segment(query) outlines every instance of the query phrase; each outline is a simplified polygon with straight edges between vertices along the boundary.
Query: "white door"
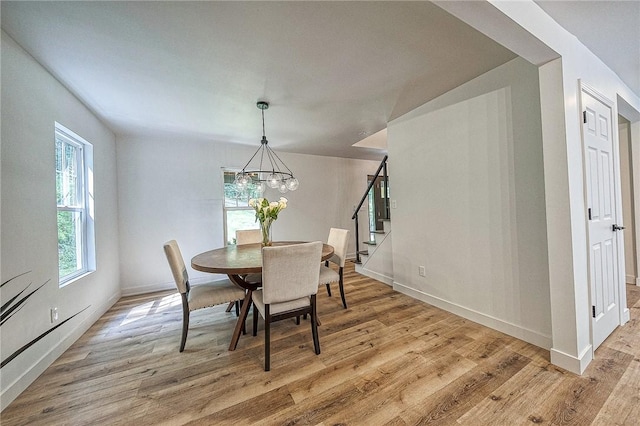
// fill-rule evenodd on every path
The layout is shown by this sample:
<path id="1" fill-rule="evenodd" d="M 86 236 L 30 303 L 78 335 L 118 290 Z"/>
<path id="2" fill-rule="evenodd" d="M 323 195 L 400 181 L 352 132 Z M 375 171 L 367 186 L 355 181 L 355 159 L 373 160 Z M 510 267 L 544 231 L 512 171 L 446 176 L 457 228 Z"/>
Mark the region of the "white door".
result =
<path id="1" fill-rule="evenodd" d="M 584 90 L 582 94 L 583 116 L 583 134 L 585 151 L 587 199 L 589 221 L 590 280 L 593 345 L 594 350 L 603 342 L 620 323 L 619 312 L 619 297 L 618 292 L 620 275 L 618 259 L 617 232 L 621 232 L 616 223 L 616 194 L 615 190 L 612 121 L 612 109 Z"/>

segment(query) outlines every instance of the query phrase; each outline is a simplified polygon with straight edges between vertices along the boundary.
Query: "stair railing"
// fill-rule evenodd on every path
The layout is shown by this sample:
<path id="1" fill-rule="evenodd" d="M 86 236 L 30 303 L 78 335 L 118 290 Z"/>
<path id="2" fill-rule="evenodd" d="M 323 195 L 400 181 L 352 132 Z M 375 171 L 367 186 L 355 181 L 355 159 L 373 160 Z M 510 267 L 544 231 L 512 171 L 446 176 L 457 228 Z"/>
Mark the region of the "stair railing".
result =
<path id="1" fill-rule="evenodd" d="M 379 175 L 381 171 L 383 172 L 384 188 L 385 188 L 384 207 L 385 214 L 387 220 L 389 217 L 388 192 L 388 185 L 387 162 L 388 156 L 385 155 L 378 168 L 373 178 L 370 182 L 359 203 L 356 208 L 352 217 L 355 221 L 356 254 L 356 263 L 361 263 L 360 257 L 359 240 L 359 231 L 358 214 L 362 206 L 367 199 L 370 191 Z"/>

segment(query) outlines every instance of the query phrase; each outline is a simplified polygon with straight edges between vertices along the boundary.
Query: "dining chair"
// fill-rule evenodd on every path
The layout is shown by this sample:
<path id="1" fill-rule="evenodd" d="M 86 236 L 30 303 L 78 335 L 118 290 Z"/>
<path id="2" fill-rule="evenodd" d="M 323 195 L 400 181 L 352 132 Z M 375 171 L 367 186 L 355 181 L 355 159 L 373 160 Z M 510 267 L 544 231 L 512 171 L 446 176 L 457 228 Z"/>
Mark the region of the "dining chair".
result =
<path id="1" fill-rule="evenodd" d="M 265 247 L 262 251 L 262 289 L 253 292 L 252 297 L 254 306 L 253 313 L 253 335 L 257 336 L 258 311 L 265 321 L 265 371 L 270 371 L 270 335 L 271 323 L 284 319 L 309 314 L 311 318 L 311 328 L 314 345 L 315 353 L 320 355 L 320 346 L 317 327 L 316 298 L 318 287 L 319 272 L 322 253 L 322 241 L 283 246 Z"/>
<path id="2" fill-rule="evenodd" d="M 183 352 L 186 342 L 188 330 L 190 312 L 196 310 L 230 302 L 237 303 L 245 298 L 245 290 L 237 286 L 228 280 L 219 281 L 191 286 L 189 280 L 185 264 L 178 245 L 174 239 L 164 244 L 164 250 L 174 278 L 177 287 L 182 299 L 183 317 L 182 337 L 179 351 Z"/>
<path id="3" fill-rule="evenodd" d="M 236 245 L 241 245 L 255 243 L 262 243 L 262 235 L 260 229 L 249 229 L 247 230 L 236 230 Z"/>
<path id="4" fill-rule="evenodd" d="M 236 245 L 242 245 L 262 242 L 261 229 L 248 229 L 246 230 L 236 230 Z M 251 274 L 242 275 L 242 279 L 250 283 L 255 283 L 257 284 L 261 282 L 261 273 L 253 273 Z M 232 302 L 227 305 L 226 312 L 230 312 L 235 304 L 236 310 L 236 315 L 239 315 L 239 309 L 238 304 Z"/>
<path id="5" fill-rule="evenodd" d="M 260 243 L 262 242 L 262 235 L 260 229 L 250 229 L 248 230 L 236 230 L 236 245 L 238 246 L 247 244 Z M 244 280 L 250 283 L 260 283 L 262 278 L 261 273 L 253 273 L 242 276 Z"/>
<path id="6" fill-rule="evenodd" d="M 320 270 L 319 285 L 325 284 L 327 290 L 328 296 L 331 296 L 331 291 L 330 284 L 338 281 L 343 306 L 346 310 L 347 306 L 344 290 L 343 274 L 346 258 L 349 231 L 344 229 L 331 228 L 329 233 L 328 242 L 334 249 L 334 253 L 330 259 L 325 262 L 325 265 L 321 266 Z M 335 263 L 339 268 L 337 272 L 329 266 L 329 262 Z"/>

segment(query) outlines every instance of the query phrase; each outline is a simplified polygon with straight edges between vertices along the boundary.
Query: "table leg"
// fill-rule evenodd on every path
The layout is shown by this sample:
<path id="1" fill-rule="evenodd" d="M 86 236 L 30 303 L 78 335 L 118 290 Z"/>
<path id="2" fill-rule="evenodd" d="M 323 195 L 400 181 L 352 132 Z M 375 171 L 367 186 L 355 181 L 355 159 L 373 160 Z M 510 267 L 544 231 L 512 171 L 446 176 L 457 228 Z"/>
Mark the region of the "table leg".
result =
<path id="1" fill-rule="evenodd" d="M 245 296 L 236 325 L 234 330 L 229 348 L 229 351 L 233 351 L 235 350 L 248 314 L 249 308 L 251 306 L 252 296 L 252 290 L 248 289 Z"/>

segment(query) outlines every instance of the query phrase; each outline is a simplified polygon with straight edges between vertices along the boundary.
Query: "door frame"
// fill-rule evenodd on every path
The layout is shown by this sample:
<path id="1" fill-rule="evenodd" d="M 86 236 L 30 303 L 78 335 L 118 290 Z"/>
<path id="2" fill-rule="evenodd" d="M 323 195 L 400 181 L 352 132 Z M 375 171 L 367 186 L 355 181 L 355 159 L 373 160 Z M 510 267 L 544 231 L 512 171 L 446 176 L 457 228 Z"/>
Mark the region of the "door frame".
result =
<path id="1" fill-rule="evenodd" d="M 588 219 L 586 215 L 588 211 L 586 155 L 583 115 L 585 109 L 584 94 L 588 95 L 608 106 L 611 112 L 611 128 L 613 163 L 613 179 L 615 199 L 615 219 L 616 223 L 623 225 L 622 210 L 619 140 L 617 108 L 615 102 L 611 100 L 583 81 L 579 78 L 578 82 L 580 95 L 579 102 L 579 110 L 580 130 L 582 149 L 583 171 L 583 195 L 585 216 L 586 244 L 587 255 L 589 307 L 589 323 L 592 358 L 596 349 L 594 345 L 594 319 L 590 312 L 593 305 L 593 299 L 591 278 L 591 259 L 589 251 L 591 244 L 591 238 Z M 624 232 L 615 232 L 617 259 L 617 282 L 618 326 L 625 324 L 624 313 L 626 307 L 626 291 L 624 241 Z"/>

